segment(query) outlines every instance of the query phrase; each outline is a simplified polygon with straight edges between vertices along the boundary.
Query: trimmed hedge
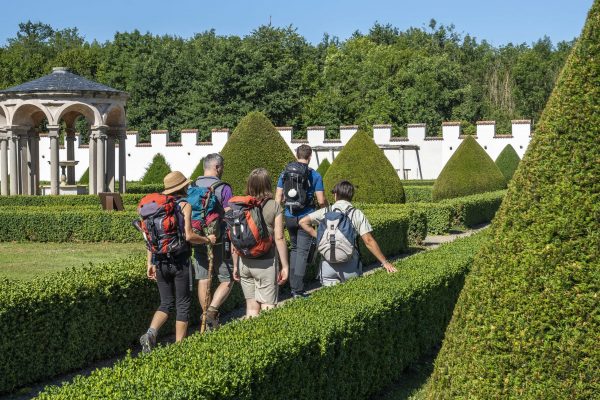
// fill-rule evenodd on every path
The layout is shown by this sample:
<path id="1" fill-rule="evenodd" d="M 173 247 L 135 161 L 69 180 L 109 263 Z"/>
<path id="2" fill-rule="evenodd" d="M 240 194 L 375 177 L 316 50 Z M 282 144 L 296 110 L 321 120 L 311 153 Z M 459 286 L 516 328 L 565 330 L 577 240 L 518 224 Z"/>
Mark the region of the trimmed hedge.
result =
<path id="1" fill-rule="evenodd" d="M 354 200 L 358 202 L 375 203 L 405 203 L 405 197 L 403 186 L 394 168 L 381 149 L 376 145 L 371 136 L 363 130 L 359 130 L 343 148 L 330 167 L 324 177 L 324 184 L 327 189 L 326 193 L 330 202 L 334 202 L 330 191 L 340 180 L 349 180 L 355 187 Z"/>
<path id="2" fill-rule="evenodd" d="M 274 191 L 280 174 L 288 163 L 295 160 L 293 153 L 269 119 L 262 112 L 251 112 L 241 120 L 220 154 L 225 158 L 225 167 L 222 179 L 231 184 L 234 194 L 241 194 L 245 192 L 247 179 L 251 171 L 260 167 L 267 169 L 271 177 Z"/>
<path id="3" fill-rule="evenodd" d="M 435 179 L 427 180 L 413 179 L 415 180 L 402 180 L 402 182 L 405 187 L 408 186 L 433 186 L 435 182 Z"/>
<path id="4" fill-rule="evenodd" d="M 15 196 L 0 196 L 0 211 L 8 207 L 20 208 L 33 207 L 83 207 L 90 207 L 95 206 L 99 211 L 101 207 L 100 200 L 98 195 L 81 195 L 73 196 L 57 195 L 35 196 L 24 196 L 19 195 Z M 128 194 L 121 195 L 125 205 L 137 205 L 144 195 L 142 194 Z"/>
<path id="5" fill-rule="evenodd" d="M 518 155 L 512 146 L 509 143 L 502 151 L 499 155 L 495 162 L 505 178 L 507 184 L 511 179 L 518 167 L 520 160 Z"/>
<path id="6" fill-rule="evenodd" d="M 161 193 L 164 189 L 164 185 L 161 181 L 161 183 L 150 184 L 136 183 L 128 183 L 126 189 L 127 193 L 134 194 L 143 194 L 154 193 L 156 192 Z"/>
<path id="7" fill-rule="evenodd" d="M 600 128 L 600 0 L 595 0 L 580 38 L 575 44 L 537 125 L 536 131 L 521 163 L 509 185 L 509 190 L 491 229 L 491 240 L 478 254 L 457 305 L 425 393 L 428 399 L 474 398 L 485 399 L 512 398 L 535 399 L 597 399 L 600 392 L 600 302 L 600 165 L 598 161 Z"/>
<path id="8" fill-rule="evenodd" d="M 202 158 L 199 162 L 194 170 L 190 176 L 190 178 L 193 182 L 194 181 L 199 177 L 204 175 L 204 158 Z"/>
<path id="9" fill-rule="evenodd" d="M 158 348 L 150 354 L 133 358 L 128 356 L 113 367 L 94 371 L 89 377 L 80 377 L 61 387 L 48 387 L 39 399 L 77 399 L 81 398 L 142 399 L 204 398 L 235 399 L 280 399 L 286 393 L 293 393 L 293 397 L 300 399 L 365 398 L 377 392 L 400 376 L 408 365 L 440 341 L 474 255 L 485 237 L 476 235 L 396 263 L 399 273 L 389 274 L 382 271 L 336 286 L 320 290 L 307 299 L 292 301 L 285 306 L 269 311 L 254 319 L 235 321 L 208 335 L 193 335 L 180 344 Z"/>
<path id="10" fill-rule="evenodd" d="M 458 198 L 445 200 L 439 203 L 449 206 L 452 211 L 452 225 L 456 227 L 467 228 L 471 228 L 483 223 L 492 221 L 501 204 L 506 193 L 506 189 L 500 191 L 485 193 Z"/>
<path id="11" fill-rule="evenodd" d="M 406 203 L 421 202 L 432 202 L 432 186 L 424 185 L 419 185 L 417 186 L 404 186 L 404 194 L 405 192 Z"/>
<path id="12" fill-rule="evenodd" d="M 323 178 L 331 165 L 331 164 L 328 159 L 324 159 L 320 164 L 318 167 L 317 171 Z"/>
<path id="13" fill-rule="evenodd" d="M 454 153 L 443 168 L 433 186 L 432 197 L 435 202 L 444 199 L 452 198 L 504 189 L 507 186 L 504 177 L 494 162 L 485 151 L 472 136 L 467 136 Z"/>
<path id="14" fill-rule="evenodd" d="M 153 158 L 152 162 L 148 166 L 144 175 L 140 183 L 144 185 L 151 184 L 163 184 L 163 180 L 166 175 L 171 172 L 171 168 L 162 154 L 158 153 Z"/>
<path id="15" fill-rule="evenodd" d="M 87 168 L 80 178 L 78 182 L 78 184 L 83 185 L 88 185 L 89 183 L 89 168 Z"/>

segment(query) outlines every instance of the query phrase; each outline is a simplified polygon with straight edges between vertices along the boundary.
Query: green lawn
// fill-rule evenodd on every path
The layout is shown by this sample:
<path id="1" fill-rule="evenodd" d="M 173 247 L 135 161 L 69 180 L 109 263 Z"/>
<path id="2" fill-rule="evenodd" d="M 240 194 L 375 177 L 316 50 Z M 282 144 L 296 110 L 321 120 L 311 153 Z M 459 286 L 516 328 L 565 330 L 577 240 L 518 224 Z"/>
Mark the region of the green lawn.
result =
<path id="1" fill-rule="evenodd" d="M 90 262 L 94 263 L 110 261 L 132 255 L 142 254 L 145 249 L 143 243 L 43 243 L 28 242 L 24 243 L 0 243 L 0 277 L 7 277 L 13 279 L 30 279 L 40 275 L 52 273 L 69 267 L 82 265 Z"/>

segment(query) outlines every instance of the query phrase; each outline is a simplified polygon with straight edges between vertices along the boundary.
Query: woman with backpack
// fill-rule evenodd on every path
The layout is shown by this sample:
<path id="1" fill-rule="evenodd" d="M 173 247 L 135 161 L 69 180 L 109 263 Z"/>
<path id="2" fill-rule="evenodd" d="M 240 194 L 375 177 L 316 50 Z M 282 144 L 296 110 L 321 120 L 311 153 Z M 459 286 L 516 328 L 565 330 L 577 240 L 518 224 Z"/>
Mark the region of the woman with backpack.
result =
<path id="1" fill-rule="evenodd" d="M 150 352 L 156 344 L 158 331 L 167 320 L 169 312 L 176 307 L 176 342 L 182 341 L 187 332 L 189 313 L 191 303 L 190 280 L 191 266 L 190 262 L 191 250 L 190 243 L 199 244 L 215 243 L 216 239 L 214 235 L 203 237 L 193 232 L 191 218 L 192 212 L 190 204 L 183 200 L 187 194 L 187 188 L 191 182 L 180 171 L 173 171 L 164 177 L 164 184 L 165 190 L 161 194 L 155 193 L 144 197 L 140 202 L 138 211 L 142 217 L 141 229 L 147 242 L 148 251 L 147 262 L 147 277 L 157 282 L 160 295 L 160 306 L 154 315 L 148 331 L 140 337 L 143 352 Z"/>
<path id="2" fill-rule="evenodd" d="M 317 247 L 322 258 L 320 276 L 322 286 L 329 286 L 344 282 L 348 279 L 362 275 L 362 266 L 358 244 L 358 236 L 362 239 L 368 249 L 388 272 L 396 272 L 395 267 L 387 261 L 378 244 L 372 235 L 372 227 L 362 211 L 353 207 L 351 203 L 354 193 L 354 187 L 349 181 L 343 180 L 336 184 L 332 191 L 335 201 L 331 207 L 323 208 L 304 217 L 300 221 L 300 225 L 308 234 L 317 239 Z M 318 229 L 313 228 L 318 224 Z"/>
<path id="3" fill-rule="evenodd" d="M 278 285 L 282 285 L 287 281 L 289 269 L 287 245 L 284 235 L 284 221 L 283 210 L 280 204 L 273 199 L 271 180 L 267 170 L 263 168 L 257 168 L 250 173 L 247 183 L 246 196 L 233 197 L 229 201 L 230 209 L 226 214 L 225 219 L 229 227 L 233 253 L 233 276 L 236 281 L 240 281 L 246 301 L 246 317 L 255 317 L 263 310 L 272 308 L 278 303 Z"/>

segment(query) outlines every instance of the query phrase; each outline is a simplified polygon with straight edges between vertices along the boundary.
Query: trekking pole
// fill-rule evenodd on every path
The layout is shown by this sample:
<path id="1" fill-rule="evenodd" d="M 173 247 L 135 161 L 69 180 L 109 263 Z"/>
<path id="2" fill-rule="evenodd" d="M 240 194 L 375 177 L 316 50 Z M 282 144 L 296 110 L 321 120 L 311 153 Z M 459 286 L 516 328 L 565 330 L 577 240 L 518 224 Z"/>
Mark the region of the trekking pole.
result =
<path id="1" fill-rule="evenodd" d="M 212 300 L 211 288 L 212 284 L 213 264 L 213 248 L 210 242 L 207 246 L 207 252 L 209 264 L 208 269 L 208 285 L 205 297 L 205 308 L 203 311 L 202 320 L 200 330 L 201 333 L 204 333 L 206 329 L 207 315 L 208 309 Z M 208 237 L 208 228 L 205 231 L 206 236 Z"/>

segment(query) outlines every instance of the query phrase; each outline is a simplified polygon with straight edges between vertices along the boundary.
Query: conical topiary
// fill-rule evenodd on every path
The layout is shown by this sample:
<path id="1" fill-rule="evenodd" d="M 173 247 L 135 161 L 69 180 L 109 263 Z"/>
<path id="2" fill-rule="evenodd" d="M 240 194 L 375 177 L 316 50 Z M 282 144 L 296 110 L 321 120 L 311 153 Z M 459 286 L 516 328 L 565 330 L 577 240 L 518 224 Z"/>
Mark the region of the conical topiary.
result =
<path id="1" fill-rule="evenodd" d="M 163 178 L 172 171 L 169 165 L 162 154 L 158 153 L 153 158 L 152 162 L 147 168 L 141 182 L 143 184 L 163 184 Z"/>
<path id="2" fill-rule="evenodd" d="M 359 130 L 344 147 L 329 168 L 324 178 L 324 184 L 330 200 L 332 202 L 330 191 L 340 180 L 349 180 L 355 187 L 354 201 L 372 203 L 405 203 L 405 196 L 402 184 L 394 168 L 383 152 L 365 131 Z"/>
<path id="3" fill-rule="evenodd" d="M 509 143 L 502 151 L 499 155 L 495 162 L 498 167 L 504 176 L 506 181 L 509 182 L 514 174 L 518 166 L 520 159 L 513 147 Z"/>
<path id="4" fill-rule="evenodd" d="M 204 175 L 204 158 L 202 158 L 192 173 L 190 177 L 190 179 L 194 181 L 195 180 L 199 177 Z"/>
<path id="5" fill-rule="evenodd" d="M 485 151 L 472 136 L 468 136 L 460 145 L 445 165 L 435 182 L 432 192 L 432 197 L 434 201 L 450 198 L 460 197 L 473 194 L 498 190 L 506 187 L 504 177 L 493 161 Z"/>
<path id="6" fill-rule="evenodd" d="M 89 168 L 87 168 L 80 178 L 78 182 L 81 185 L 88 185 L 89 183 Z"/>
<path id="7" fill-rule="evenodd" d="M 331 164 L 328 159 L 324 159 L 320 164 L 318 167 L 317 171 L 322 177 L 324 176 L 331 165 Z"/>
<path id="8" fill-rule="evenodd" d="M 225 161 L 225 167 L 222 179 L 231 185 L 235 194 L 241 194 L 245 193 L 247 178 L 252 170 L 259 167 L 266 168 L 270 173 L 273 183 L 273 191 L 275 191 L 277 180 L 285 165 L 295 159 L 291 150 L 268 118 L 262 112 L 251 112 L 241 120 L 223 149 L 221 153 Z"/>
<path id="9" fill-rule="evenodd" d="M 595 0 L 581 36 L 574 46 L 559 77 L 528 148 L 509 186 L 508 192 L 491 228 L 490 239 L 476 258 L 458 301 L 433 373 L 425 392 L 428 399 L 476 398 L 481 399 L 517 398 L 522 399 L 585 399 L 598 398 L 600 387 L 600 245 L 600 165 L 599 161 L 600 111 L 600 0 Z"/>

